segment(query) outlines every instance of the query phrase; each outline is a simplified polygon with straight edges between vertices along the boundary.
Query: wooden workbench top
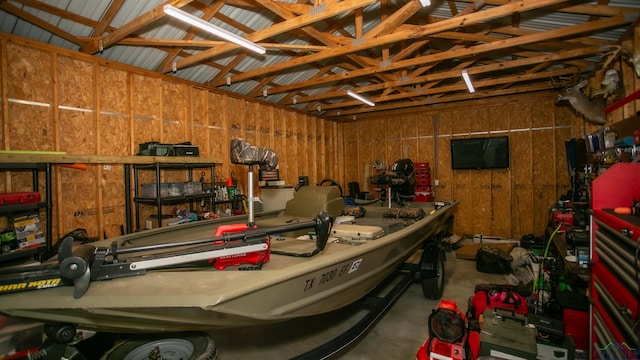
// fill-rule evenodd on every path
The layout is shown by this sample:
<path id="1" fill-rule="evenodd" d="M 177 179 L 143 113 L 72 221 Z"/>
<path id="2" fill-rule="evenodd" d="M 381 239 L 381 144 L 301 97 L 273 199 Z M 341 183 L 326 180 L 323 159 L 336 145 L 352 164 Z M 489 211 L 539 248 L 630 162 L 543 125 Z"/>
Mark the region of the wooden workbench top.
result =
<path id="1" fill-rule="evenodd" d="M 185 157 L 163 156 L 116 156 L 94 155 L 72 155 L 63 153 L 8 151 L 0 151 L 0 163 L 42 163 L 65 164 L 74 164 L 78 163 L 87 164 L 141 164 L 164 163 L 189 164 L 212 163 L 221 164 L 221 160 L 203 157 Z"/>

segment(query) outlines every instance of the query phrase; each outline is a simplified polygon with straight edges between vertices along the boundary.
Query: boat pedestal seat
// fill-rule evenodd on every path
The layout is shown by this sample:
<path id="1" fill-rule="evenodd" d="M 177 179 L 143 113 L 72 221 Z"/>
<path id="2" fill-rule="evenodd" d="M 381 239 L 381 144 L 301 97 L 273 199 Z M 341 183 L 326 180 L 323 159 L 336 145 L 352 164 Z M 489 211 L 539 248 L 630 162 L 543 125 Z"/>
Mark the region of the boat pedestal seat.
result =
<path id="1" fill-rule="evenodd" d="M 295 194 L 294 198 L 288 201 L 284 210 L 280 215 L 274 218 L 258 220 L 256 224 L 258 228 L 270 227 L 314 220 L 319 213 L 324 210 L 334 219 L 341 214 L 345 206 L 344 202 L 337 187 L 333 186 L 302 186 Z M 295 237 L 309 233 L 307 231 L 302 230 L 293 233 L 281 234 L 284 236 Z"/>

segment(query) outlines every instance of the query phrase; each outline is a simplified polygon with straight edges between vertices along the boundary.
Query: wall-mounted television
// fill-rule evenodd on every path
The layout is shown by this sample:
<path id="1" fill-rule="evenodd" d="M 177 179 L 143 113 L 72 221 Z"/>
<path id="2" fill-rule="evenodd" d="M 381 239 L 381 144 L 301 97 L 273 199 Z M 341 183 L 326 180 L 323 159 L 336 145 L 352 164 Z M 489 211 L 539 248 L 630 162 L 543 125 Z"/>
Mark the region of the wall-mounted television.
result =
<path id="1" fill-rule="evenodd" d="M 453 170 L 474 169 L 508 169 L 510 164 L 509 161 L 509 147 L 508 136 L 498 136 L 494 137 L 487 137 L 451 139 L 451 158 Z"/>

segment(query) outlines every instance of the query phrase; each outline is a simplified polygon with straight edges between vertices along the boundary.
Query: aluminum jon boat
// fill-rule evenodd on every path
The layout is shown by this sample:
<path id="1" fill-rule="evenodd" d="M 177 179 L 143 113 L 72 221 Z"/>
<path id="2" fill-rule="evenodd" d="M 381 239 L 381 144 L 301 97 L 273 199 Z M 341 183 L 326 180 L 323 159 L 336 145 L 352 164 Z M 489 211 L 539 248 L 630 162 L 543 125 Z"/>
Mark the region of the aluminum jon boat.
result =
<path id="1" fill-rule="evenodd" d="M 434 212 L 433 202 L 418 204 L 428 215 L 407 226 L 400 226 L 398 221 L 383 219 L 383 212 L 388 209 L 378 204 L 366 207 L 366 216 L 357 219 L 351 230 L 360 226 L 367 231 L 371 226 L 371 219 L 392 231 L 372 240 L 362 240 L 330 238 L 322 252 L 308 257 L 276 253 L 297 250 L 303 252 L 314 251 L 314 241 L 276 235 L 271 235 L 271 258 L 258 270 L 240 271 L 235 265 L 219 270 L 211 266 L 173 268 L 147 271 L 144 275 L 126 277 L 102 281 L 93 281 L 82 296 L 74 299 L 74 286 L 66 286 L 0 295 L 0 311 L 7 315 L 50 323 L 69 323 L 85 329 L 114 332 L 156 332 L 192 330 L 251 325 L 325 313 L 345 306 L 361 298 L 395 270 L 419 248 L 428 247 L 423 254 L 426 267 L 433 270 L 432 278 L 422 280 L 434 288 L 432 296 L 439 296 L 443 280 L 437 270 L 445 259 L 435 239 L 448 229 L 457 204 L 453 202 Z M 95 247 L 109 247 L 112 241 L 117 241 L 123 248 L 210 237 L 219 225 L 247 221 L 246 215 L 232 218 L 190 223 L 127 235 L 117 239 L 92 243 Z M 258 227 L 262 220 L 271 221 L 279 216 L 256 216 Z M 358 225 L 358 221 L 366 221 L 366 225 Z"/>
<path id="2" fill-rule="evenodd" d="M 351 206 L 364 215 L 336 225 L 332 222 L 340 218 L 345 208 L 344 201 L 337 186 L 305 186 L 299 189 L 283 211 L 260 213 L 194 222 L 135 233 L 76 247 L 72 251 L 63 243 L 58 257 L 41 266 L 58 270 L 66 285 L 31 291 L 0 292 L 0 312 L 9 316 L 31 319 L 41 322 L 71 324 L 83 329 L 107 332 L 146 333 L 201 330 L 263 324 L 326 313 L 353 303 L 368 293 L 419 249 L 423 249 L 420 265 L 424 296 L 439 299 L 444 283 L 444 252 L 439 240 L 450 232 L 457 203 L 412 203 L 408 206 L 391 208 L 385 203 Z M 235 228 L 238 224 L 256 224 L 221 236 L 220 228 Z M 402 211 L 409 208 L 423 215 L 412 219 L 403 218 Z M 240 260 L 257 254 L 266 256 L 248 265 Z M 395 217 L 389 217 L 389 211 L 398 211 Z"/>

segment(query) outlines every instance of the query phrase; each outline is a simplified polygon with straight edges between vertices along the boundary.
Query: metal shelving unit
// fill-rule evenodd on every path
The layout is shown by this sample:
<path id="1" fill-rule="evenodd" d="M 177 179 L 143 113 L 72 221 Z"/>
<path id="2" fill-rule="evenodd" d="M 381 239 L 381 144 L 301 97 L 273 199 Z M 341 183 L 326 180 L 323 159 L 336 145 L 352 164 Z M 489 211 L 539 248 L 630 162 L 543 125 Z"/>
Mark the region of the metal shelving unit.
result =
<path id="1" fill-rule="evenodd" d="M 211 193 L 206 193 L 190 195 L 170 196 L 161 197 L 162 171 L 169 170 L 188 170 L 188 182 L 193 181 L 193 170 L 206 168 L 210 169 L 210 175 L 213 180 L 215 172 L 215 163 L 208 162 L 196 163 L 163 163 L 157 162 L 148 164 L 135 164 L 131 165 L 134 173 L 133 180 L 134 196 L 133 201 L 135 205 L 135 209 L 136 229 L 140 229 L 141 224 L 140 215 L 140 204 L 156 206 L 158 221 L 158 227 L 162 226 L 162 205 L 172 203 L 189 203 L 191 211 L 193 208 L 193 202 L 205 199 L 211 199 L 215 203 L 215 194 Z M 154 197 L 142 197 L 139 191 L 139 171 L 155 171 L 155 177 L 156 193 Z M 126 193 L 130 195 L 130 182 L 125 181 Z M 125 179 L 129 179 L 128 171 L 125 171 Z M 127 227 L 128 232 L 132 231 L 130 223 Z M 130 218 L 130 213 L 127 217 Z"/>
<path id="2" fill-rule="evenodd" d="M 39 255 L 44 250 L 44 258 L 51 256 L 52 244 L 52 214 L 51 191 L 51 163 L 45 162 L 37 162 L 33 163 L 25 162 L 0 162 L 0 171 L 32 171 L 32 188 L 34 192 L 39 192 L 39 175 L 42 171 L 45 175 L 45 195 L 44 200 L 36 203 L 14 204 L 0 206 L 0 215 L 4 216 L 15 213 L 25 212 L 31 210 L 45 209 L 45 244 L 38 247 L 14 250 L 8 253 L 0 254 L 0 264 L 26 257 Z"/>

